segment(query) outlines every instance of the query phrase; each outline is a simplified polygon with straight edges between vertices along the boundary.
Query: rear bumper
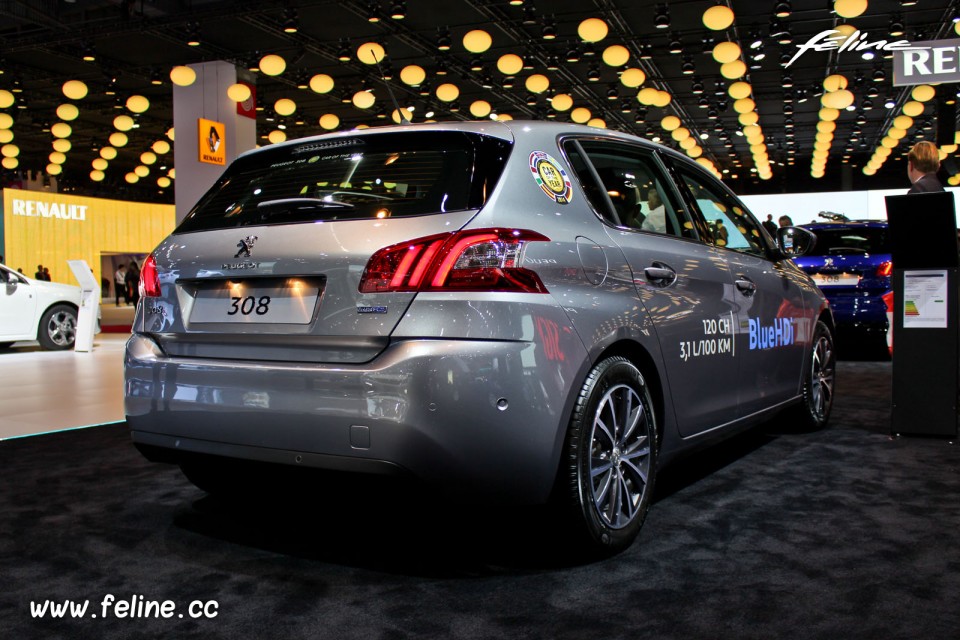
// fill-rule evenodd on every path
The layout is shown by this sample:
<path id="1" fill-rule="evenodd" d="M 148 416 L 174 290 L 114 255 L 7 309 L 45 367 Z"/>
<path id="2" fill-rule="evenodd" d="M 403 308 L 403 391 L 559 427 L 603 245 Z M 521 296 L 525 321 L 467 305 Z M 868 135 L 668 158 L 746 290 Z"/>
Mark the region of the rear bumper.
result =
<path id="1" fill-rule="evenodd" d="M 850 329 L 866 331 L 885 331 L 888 324 L 886 312 L 886 305 L 882 297 L 882 292 L 873 293 L 860 291 L 848 292 L 832 292 L 828 290 L 825 293 L 830 303 L 838 329 Z"/>
<path id="2" fill-rule="evenodd" d="M 571 334 L 547 350 L 538 341 L 450 340 L 402 340 L 392 344 L 372 362 L 361 365 L 335 365 L 179 358 L 167 357 L 148 336 L 135 334 L 128 340 L 125 358 L 125 409 L 134 442 L 151 458 L 175 462 L 180 451 L 321 468 L 384 474 L 409 474 L 424 480 L 525 502 L 541 502 L 549 496 L 556 474 L 568 416 L 572 384 L 577 383 L 586 354 L 580 341 Z"/>

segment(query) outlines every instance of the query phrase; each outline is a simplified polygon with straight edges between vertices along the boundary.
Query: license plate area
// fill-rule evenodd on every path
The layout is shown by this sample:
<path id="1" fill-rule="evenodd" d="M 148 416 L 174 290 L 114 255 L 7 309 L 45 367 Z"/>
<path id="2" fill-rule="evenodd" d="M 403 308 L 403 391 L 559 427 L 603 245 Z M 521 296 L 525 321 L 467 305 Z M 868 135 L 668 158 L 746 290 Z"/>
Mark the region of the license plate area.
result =
<path id="1" fill-rule="evenodd" d="M 324 279 L 314 277 L 308 278 L 292 277 L 272 278 L 214 279 L 178 283 L 192 301 L 188 316 L 188 325 L 308 325 L 314 320 L 318 302 L 324 290 Z"/>
<path id="2" fill-rule="evenodd" d="M 860 276 L 856 274 L 846 273 L 839 273 L 829 274 L 819 273 L 812 276 L 817 285 L 821 287 L 840 286 L 857 286 L 860 281 Z"/>

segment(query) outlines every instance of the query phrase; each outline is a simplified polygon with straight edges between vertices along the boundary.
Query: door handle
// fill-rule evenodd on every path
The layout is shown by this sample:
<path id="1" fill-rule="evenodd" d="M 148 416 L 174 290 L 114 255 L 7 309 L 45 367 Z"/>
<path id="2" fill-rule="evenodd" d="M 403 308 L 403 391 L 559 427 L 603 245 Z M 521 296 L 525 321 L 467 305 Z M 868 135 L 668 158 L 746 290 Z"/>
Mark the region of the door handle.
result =
<path id="1" fill-rule="evenodd" d="M 660 262 L 654 262 L 651 266 L 644 269 L 644 273 L 648 281 L 657 286 L 662 287 L 666 287 L 671 285 L 677 280 L 677 274 L 672 268 L 665 264 Z"/>
<path id="2" fill-rule="evenodd" d="M 736 287 L 747 297 L 752 296 L 756 291 L 757 287 L 754 282 L 744 276 L 739 276 L 735 282 Z"/>

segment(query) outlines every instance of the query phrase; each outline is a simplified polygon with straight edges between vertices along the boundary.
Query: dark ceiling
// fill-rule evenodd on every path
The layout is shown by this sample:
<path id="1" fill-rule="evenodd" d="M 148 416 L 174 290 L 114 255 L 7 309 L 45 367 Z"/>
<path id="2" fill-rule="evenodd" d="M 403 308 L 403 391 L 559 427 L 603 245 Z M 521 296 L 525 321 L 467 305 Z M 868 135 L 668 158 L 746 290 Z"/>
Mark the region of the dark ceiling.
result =
<path id="1" fill-rule="evenodd" d="M 172 203 L 172 187 L 162 190 L 155 181 L 172 165 L 172 152 L 161 157 L 148 176 L 132 186 L 123 178 L 172 124 L 172 87 L 169 75 L 172 66 L 224 59 L 247 68 L 267 53 L 280 54 L 287 62 L 286 72 L 276 78 L 257 73 L 259 139 L 282 124 L 290 138 L 323 133 L 317 120 L 327 112 L 339 116 L 341 128 L 385 124 L 392 109 L 376 68 L 357 61 L 357 46 L 374 40 L 386 48 L 385 72 L 400 103 L 415 106 L 414 121 L 433 109 L 437 120 L 470 119 L 469 104 L 481 98 L 512 118 L 570 120 L 570 111 L 554 112 L 548 99 L 553 92 L 567 93 L 612 128 L 674 143 L 659 126 L 665 114 L 678 115 L 734 189 L 743 194 L 904 187 L 906 180 L 902 155 L 915 140 L 936 138 L 936 100 L 932 100 L 876 176 L 866 177 L 861 171 L 910 92 L 892 87 L 892 59 L 864 60 L 859 53 L 806 52 L 787 70 L 783 65 L 797 50 L 796 45 L 841 22 L 828 0 L 790 0 L 788 16 L 776 20 L 773 0 L 726 0 L 737 17 L 732 27 L 716 33 L 703 26 L 702 15 L 715 1 L 553 0 L 339 1 L 101 0 L 0 1 L 0 88 L 15 92 L 16 102 L 4 111 L 14 117 L 13 141 L 20 149 L 18 169 L 3 172 L 5 185 L 16 179 L 18 170 L 43 171 L 49 161 L 57 107 L 68 101 L 60 89 L 66 80 L 80 79 L 90 87 L 89 96 L 74 102 L 80 109 L 58 187 L 78 194 Z M 952 38 L 957 0 L 870 0 L 865 14 L 848 21 L 874 40 L 888 39 L 892 20 L 905 23 L 905 40 Z M 721 77 L 719 64 L 708 54 L 714 41 L 740 42 L 773 171 L 772 179 L 760 180 L 751 171 L 753 159 L 726 88 L 734 81 Z M 841 112 L 824 177 L 814 181 L 810 172 L 823 79 L 834 72 L 846 75 L 856 99 L 854 110 Z M 100 183 L 90 180 L 91 163 L 107 139 L 129 95 L 146 95 L 151 103 Z M 645 85 L 668 91 L 674 98 L 666 108 L 646 107 L 618 79 L 618 71 L 600 60 L 604 47 L 624 44 L 632 54 L 626 67 L 639 67 L 648 75 Z M 578 24 L 589 16 L 603 19 L 611 28 L 606 38 L 591 48 L 577 36 Z M 475 28 L 488 31 L 494 44 L 475 61 L 462 45 L 463 34 Z M 529 66 L 511 83 L 497 68 L 497 59 L 508 52 L 522 55 Z M 418 89 L 400 82 L 399 70 L 413 63 L 425 68 L 428 80 Z M 366 111 L 341 101 L 366 86 L 375 92 L 377 103 Z M 316 73 L 330 74 L 337 86 L 323 95 L 301 86 Z M 441 103 L 432 91 L 442 82 L 453 82 L 462 91 L 456 103 Z M 539 72 L 550 78 L 550 90 L 537 96 L 524 87 L 525 78 Z M 297 102 L 296 114 L 283 118 L 273 113 L 274 102 L 284 96 Z M 762 42 L 763 60 L 753 61 L 752 41 Z M 657 28 L 656 17 L 665 11 L 669 18 L 668 28 Z M 447 33 L 453 46 L 440 52 L 437 42 Z M 189 35 L 198 36 L 200 46 L 187 46 Z M 567 62 L 571 49 L 579 52 L 579 61 Z M 954 85 L 942 85 L 938 93 L 955 92 Z M 348 61 L 338 60 L 342 48 L 351 54 Z M 297 31 L 285 33 L 287 22 L 295 22 Z M 383 19 L 373 23 L 368 19 L 375 10 Z M 685 75 L 683 65 L 692 63 L 695 72 Z M 391 18 L 399 4 L 404 18 Z M 82 60 L 92 50 L 95 61 Z M 671 53 L 678 41 L 683 51 Z"/>

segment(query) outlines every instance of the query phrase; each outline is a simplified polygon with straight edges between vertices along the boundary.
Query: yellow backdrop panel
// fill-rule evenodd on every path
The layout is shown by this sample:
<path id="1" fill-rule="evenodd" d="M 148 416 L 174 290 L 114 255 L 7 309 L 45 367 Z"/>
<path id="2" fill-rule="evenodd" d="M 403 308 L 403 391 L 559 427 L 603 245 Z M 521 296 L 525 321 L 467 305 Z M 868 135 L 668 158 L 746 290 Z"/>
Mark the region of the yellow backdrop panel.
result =
<path id="1" fill-rule="evenodd" d="M 15 269 L 22 267 L 24 274 L 32 279 L 39 263 L 48 267 L 52 281 L 76 285 L 76 281 L 66 262 L 75 259 L 86 260 L 99 282 L 101 278 L 101 253 L 149 253 L 175 228 L 175 206 L 140 203 L 11 189 L 3 189 L 5 264 Z"/>

